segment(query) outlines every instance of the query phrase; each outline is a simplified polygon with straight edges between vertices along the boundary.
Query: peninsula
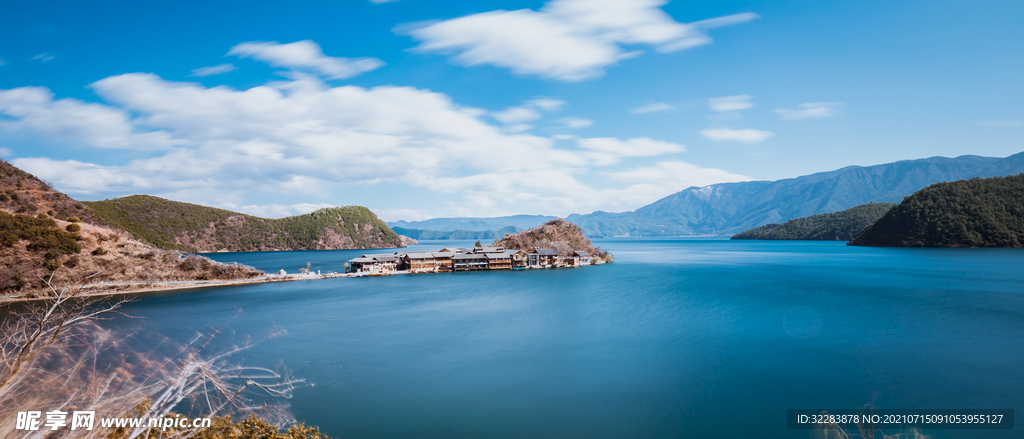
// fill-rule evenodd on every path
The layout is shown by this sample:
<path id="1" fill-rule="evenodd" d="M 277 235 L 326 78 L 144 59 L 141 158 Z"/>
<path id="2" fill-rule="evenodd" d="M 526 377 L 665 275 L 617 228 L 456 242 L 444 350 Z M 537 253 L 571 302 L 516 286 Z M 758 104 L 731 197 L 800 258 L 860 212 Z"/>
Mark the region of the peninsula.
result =
<path id="1" fill-rule="evenodd" d="M 383 275 L 405 273 L 426 273 L 491 270 L 517 270 L 574 267 L 605 264 L 613 261 L 612 255 L 594 246 L 578 226 L 561 219 L 555 219 L 532 229 L 510 234 L 495 240 L 492 246 L 477 245 L 472 248 L 449 247 L 433 251 L 420 251 L 362 255 L 347 262 L 346 269 L 351 275 Z"/>

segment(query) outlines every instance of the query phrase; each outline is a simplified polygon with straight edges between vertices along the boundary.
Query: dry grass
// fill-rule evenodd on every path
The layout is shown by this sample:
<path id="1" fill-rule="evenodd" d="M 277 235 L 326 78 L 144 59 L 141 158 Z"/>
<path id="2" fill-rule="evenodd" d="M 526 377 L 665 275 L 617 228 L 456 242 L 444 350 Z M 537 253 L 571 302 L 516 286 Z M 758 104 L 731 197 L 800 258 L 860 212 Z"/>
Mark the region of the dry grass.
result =
<path id="1" fill-rule="evenodd" d="M 83 249 L 77 254 L 63 256 L 57 259 L 60 265 L 55 271 L 46 266 L 44 256 L 38 252 L 27 249 L 27 242 L 22 241 L 11 247 L 0 249 L 0 259 L 4 264 L 0 271 L 0 287 L 9 287 L 20 281 L 26 284 L 21 289 L 14 288 L 18 297 L 26 298 L 44 297 L 48 292 L 41 278 L 53 276 L 53 281 L 58 284 L 75 284 L 87 281 L 93 291 L 104 288 L 103 283 L 151 282 L 249 279 L 264 275 L 262 271 L 246 266 L 216 262 L 204 257 L 193 255 L 183 258 L 180 252 L 157 249 L 147 244 L 134 239 L 128 233 L 101 226 L 79 222 L 78 243 Z M 71 223 L 66 221 L 56 220 L 58 228 L 64 229 Z"/>
<path id="2" fill-rule="evenodd" d="M 156 347 L 143 350 L 133 346 L 133 337 L 104 329 L 99 322 L 118 313 L 123 301 L 83 298 L 81 284 L 65 284 L 61 289 L 48 284 L 51 292 L 47 300 L 0 308 L 0 437 L 42 438 L 55 436 L 46 431 L 15 431 L 16 412 L 28 410 L 96 410 L 96 417 L 137 417 L 148 418 L 173 416 L 175 411 L 187 406 L 190 416 L 258 415 L 266 427 L 276 429 L 293 421 L 285 405 L 255 402 L 245 395 L 260 395 L 261 399 L 287 398 L 301 381 L 290 378 L 285 372 L 266 368 L 243 367 L 230 361 L 231 356 L 254 346 L 256 342 L 248 339 L 224 348 L 213 348 L 213 342 L 222 331 L 216 329 L 207 334 L 199 334 L 183 347 L 165 340 Z M 92 438 L 189 438 L 203 433 L 193 430 L 151 431 L 147 426 L 134 429 L 73 431 L 66 428 L 56 433 L 62 437 Z M 219 426 L 230 425 L 219 419 Z"/>

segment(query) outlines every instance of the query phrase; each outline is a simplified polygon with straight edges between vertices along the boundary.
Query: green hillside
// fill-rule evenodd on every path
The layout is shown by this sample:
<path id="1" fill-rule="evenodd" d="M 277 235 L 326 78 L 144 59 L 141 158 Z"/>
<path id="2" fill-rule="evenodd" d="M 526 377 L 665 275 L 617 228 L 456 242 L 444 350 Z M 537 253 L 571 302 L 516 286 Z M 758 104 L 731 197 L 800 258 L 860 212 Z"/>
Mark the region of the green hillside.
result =
<path id="1" fill-rule="evenodd" d="M 308 214 L 278 219 L 267 219 L 221 209 L 169 200 L 145 195 L 135 195 L 126 197 L 85 203 L 110 224 L 128 231 L 138 238 L 161 248 L 195 252 L 373 248 L 402 247 L 402 239 L 369 210 L 360 206 L 350 206 L 321 209 Z"/>
<path id="2" fill-rule="evenodd" d="M 1010 177 L 978 178 L 936 184 L 914 193 L 871 226 L 859 233 L 850 241 L 849 245 L 911 247 L 1024 247 L 1024 173 Z"/>
<path id="3" fill-rule="evenodd" d="M 838 212 L 816 215 L 790 220 L 783 224 L 770 224 L 742 232 L 733 236 L 732 239 L 785 240 L 839 240 L 848 241 L 858 232 L 875 222 L 896 205 L 885 203 L 869 203 Z"/>

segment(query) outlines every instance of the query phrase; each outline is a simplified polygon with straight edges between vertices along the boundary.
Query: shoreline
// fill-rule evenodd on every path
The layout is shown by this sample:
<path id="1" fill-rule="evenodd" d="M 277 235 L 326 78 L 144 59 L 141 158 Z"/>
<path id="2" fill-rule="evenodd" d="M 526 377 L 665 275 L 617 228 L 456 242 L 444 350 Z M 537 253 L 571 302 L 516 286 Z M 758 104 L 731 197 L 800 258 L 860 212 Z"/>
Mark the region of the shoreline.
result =
<path id="1" fill-rule="evenodd" d="M 397 270 L 392 272 L 372 273 L 339 273 L 333 272 L 322 274 L 306 274 L 266 275 L 254 278 L 244 279 L 222 280 L 167 281 L 150 283 L 142 282 L 112 283 L 105 282 L 88 284 L 81 287 L 81 292 L 74 297 L 89 298 L 174 291 L 219 287 L 249 285 L 254 284 L 318 280 L 340 278 L 374 277 L 409 274 L 433 274 L 441 272 L 427 271 Z M 31 302 L 47 300 L 53 297 L 33 297 L 5 296 L 0 298 L 0 305 Z M 582 268 L 580 267 L 549 267 L 528 267 L 528 269 L 567 268 Z M 492 271 L 490 270 L 472 270 L 476 271 Z M 606 263 L 595 263 L 600 266 Z"/>
<path id="2" fill-rule="evenodd" d="M 196 289 L 216 287 L 270 283 L 350 277 L 344 274 L 330 274 L 312 275 L 294 274 L 281 276 L 277 275 L 269 275 L 246 279 L 190 281 L 170 281 L 146 283 L 142 282 L 114 283 L 97 283 L 84 285 L 75 297 L 86 298 L 135 294 Z M 52 297 L 29 297 L 9 296 L 0 298 L 0 304 L 20 303 L 47 300 Z"/>

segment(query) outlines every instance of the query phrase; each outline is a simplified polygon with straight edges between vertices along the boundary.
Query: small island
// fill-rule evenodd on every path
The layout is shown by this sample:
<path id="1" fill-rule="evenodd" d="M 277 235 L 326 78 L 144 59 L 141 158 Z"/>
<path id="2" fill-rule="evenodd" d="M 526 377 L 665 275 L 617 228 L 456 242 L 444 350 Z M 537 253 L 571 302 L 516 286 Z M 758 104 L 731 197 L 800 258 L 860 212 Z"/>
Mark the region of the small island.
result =
<path id="1" fill-rule="evenodd" d="M 394 274 L 497 270 L 516 270 L 579 267 L 613 262 L 612 255 L 594 246 L 577 225 L 558 219 L 532 229 L 508 235 L 494 241 L 493 245 L 487 246 L 478 243 L 472 248 L 448 247 L 433 251 L 400 252 L 380 254 L 366 254 L 348 261 L 345 268 L 351 276 L 376 276 Z"/>

